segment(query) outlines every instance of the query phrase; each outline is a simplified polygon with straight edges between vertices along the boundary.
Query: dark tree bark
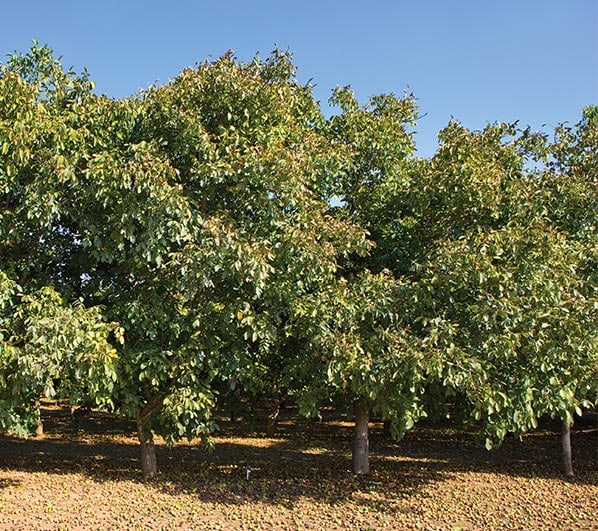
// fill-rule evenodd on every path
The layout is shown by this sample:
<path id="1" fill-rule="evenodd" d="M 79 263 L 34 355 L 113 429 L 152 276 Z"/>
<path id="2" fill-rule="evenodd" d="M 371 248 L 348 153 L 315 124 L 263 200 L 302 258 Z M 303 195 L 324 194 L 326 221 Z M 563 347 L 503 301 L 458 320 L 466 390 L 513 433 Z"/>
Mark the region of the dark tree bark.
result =
<path id="1" fill-rule="evenodd" d="M 143 423 L 140 419 L 137 424 L 138 436 L 141 447 L 141 465 L 143 477 L 146 479 L 153 479 L 157 473 L 157 464 L 155 452 L 155 446 L 151 432 L 143 426 Z"/>
<path id="2" fill-rule="evenodd" d="M 230 419 L 231 422 L 235 422 L 237 419 L 237 409 L 240 408 L 241 400 L 241 393 L 240 395 L 241 388 L 237 384 L 234 390 L 235 402 L 231 404 Z"/>
<path id="3" fill-rule="evenodd" d="M 390 438 L 392 434 L 391 429 L 391 421 L 387 419 L 383 421 L 383 436 L 387 438 Z"/>
<path id="4" fill-rule="evenodd" d="M 142 408 L 138 410 L 136 419 L 137 423 L 138 438 L 141 446 L 141 466 L 144 479 L 153 479 L 157 473 L 157 465 L 154 442 L 151 428 L 148 425 L 148 418 L 162 407 L 166 393 L 159 393 L 152 396 L 149 392 L 146 392 L 147 400 L 146 404 Z"/>
<path id="5" fill-rule="evenodd" d="M 37 417 L 37 422 L 36 426 L 35 435 L 36 437 L 41 438 L 44 436 L 44 432 L 43 423 L 41 415 L 41 405 L 39 400 L 36 400 L 35 407 L 36 405 Z"/>
<path id="6" fill-rule="evenodd" d="M 369 409 L 367 403 L 364 399 L 360 399 L 355 405 L 354 409 L 355 421 L 355 425 L 353 442 L 352 461 L 352 469 L 354 474 L 359 475 L 369 475 L 369 440 L 368 436 L 369 414 Z"/>
<path id="7" fill-rule="evenodd" d="M 265 429 L 266 435 L 270 437 L 275 434 L 275 428 L 280 409 L 281 404 L 281 400 L 277 399 L 273 399 L 268 402 L 268 407 L 266 419 L 266 424 Z"/>
<path id="8" fill-rule="evenodd" d="M 570 477 L 574 476 L 572 464 L 571 433 L 571 425 L 566 418 L 562 422 L 562 436 L 561 434 L 562 444 L 563 471 L 566 476 Z"/>

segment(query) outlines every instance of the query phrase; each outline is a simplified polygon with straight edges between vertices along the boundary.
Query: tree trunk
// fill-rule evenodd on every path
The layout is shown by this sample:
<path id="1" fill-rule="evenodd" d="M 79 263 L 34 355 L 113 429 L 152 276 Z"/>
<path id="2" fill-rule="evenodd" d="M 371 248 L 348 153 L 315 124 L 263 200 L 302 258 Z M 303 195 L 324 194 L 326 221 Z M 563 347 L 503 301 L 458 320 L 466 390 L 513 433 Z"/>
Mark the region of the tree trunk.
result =
<path id="1" fill-rule="evenodd" d="M 44 436 L 44 432 L 43 423 L 41 415 L 41 407 L 39 399 L 37 399 L 35 404 L 37 413 L 37 422 L 36 426 L 35 435 L 36 437 L 41 438 Z"/>
<path id="2" fill-rule="evenodd" d="M 355 426 L 353 442 L 352 461 L 352 465 L 353 473 L 357 475 L 369 475 L 369 441 L 368 437 L 369 409 L 367 403 L 364 399 L 360 399 L 355 405 L 354 409 L 355 419 Z"/>
<path id="3" fill-rule="evenodd" d="M 562 422 L 562 445 L 563 467 L 564 474 L 569 477 L 571 477 L 575 474 L 573 472 L 572 461 L 571 438 L 570 436 L 571 432 L 571 424 L 566 418 Z"/>
<path id="4" fill-rule="evenodd" d="M 234 389 L 235 402 L 231 403 L 230 418 L 230 422 L 235 422 L 237 418 L 237 409 L 240 409 L 241 400 L 241 396 L 240 392 L 241 390 L 240 386 L 236 385 Z"/>
<path id="5" fill-rule="evenodd" d="M 157 473 L 157 464 L 155 452 L 155 447 L 151 431 L 148 431 L 143 425 L 142 421 L 139 420 L 137 424 L 139 441 L 141 446 L 141 466 L 144 479 L 153 479 Z"/>
<path id="6" fill-rule="evenodd" d="M 383 421 L 383 436 L 389 439 L 392 435 L 391 426 L 391 421 L 387 419 Z"/>
<path id="7" fill-rule="evenodd" d="M 276 423 L 280 410 L 281 400 L 275 399 L 269 401 L 267 414 L 265 431 L 267 436 L 272 437 L 275 433 L 275 427 Z"/>

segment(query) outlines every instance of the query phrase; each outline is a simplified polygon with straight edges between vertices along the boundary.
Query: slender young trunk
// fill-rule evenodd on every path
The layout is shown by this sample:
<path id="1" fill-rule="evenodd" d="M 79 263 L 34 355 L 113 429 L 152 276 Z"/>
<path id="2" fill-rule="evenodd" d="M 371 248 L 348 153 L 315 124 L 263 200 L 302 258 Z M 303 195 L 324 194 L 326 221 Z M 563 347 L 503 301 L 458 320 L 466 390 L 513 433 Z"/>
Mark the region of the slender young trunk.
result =
<path id="1" fill-rule="evenodd" d="M 157 473 L 157 464 L 155 452 L 155 446 L 151 432 L 144 427 L 142 420 L 137 421 L 138 436 L 141 447 L 141 466 L 144 479 L 153 479 Z"/>
<path id="2" fill-rule="evenodd" d="M 571 477 L 575 474 L 573 472 L 572 461 L 571 438 L 570 436 L 572 423 L 570 423 L 566 418 L 562 422 L 562 434 L 561 438 L 562 442 L 563 470 L 566 476 Z"/>
<path id="3" fill-rule="evenodd" d="M 41 407 L 39 399 L 37 399 L 35 403 L 36 410 L 37 414 L 37 422 L 36 426 L 35 435 L 36 437 L 40 438 L 44 436 L 44 432 L 43 423 L 41 415 Z"/>
<path id="4" fill-rule="evenodd" d="M 276 423 L 280 410 L 281 401 L 277 399 L 272 399 L 268 404 L 268 410 L 266 420 L 266 424 L 265 431 L 267 436 L 273 436 L 275 432 L 275 427 Z"/>
<path id="5" fill-rule="evenodd" d="M 359 475 L 369 475 L 369 441 L 368 437 L 369 409 L 367 403 L 364 399 L 360 399 L 355 405 L 354 409 L 355 421 L 355 425 L 353 442 L 352 461 L 352 469 L 354 474 Z"/>
<path id="6" fill-rule="evenodd" d="M 235 422 L 237 418 L 237 410 L 240 409 L 241 399 L 241 395 L 240 393 L 241 389 L 237 384 L 234 390 L 235 402 L 231 404 L 230 416 L 230 420 L 231 422 Z"/>
<path id="7" fill-rule="evenodd" d="M 391 427 L 391 421 L 387 419 L 383 421 L 383 433 L 384 437 L 389 438 L 390 438 L 392 434 Z"/>

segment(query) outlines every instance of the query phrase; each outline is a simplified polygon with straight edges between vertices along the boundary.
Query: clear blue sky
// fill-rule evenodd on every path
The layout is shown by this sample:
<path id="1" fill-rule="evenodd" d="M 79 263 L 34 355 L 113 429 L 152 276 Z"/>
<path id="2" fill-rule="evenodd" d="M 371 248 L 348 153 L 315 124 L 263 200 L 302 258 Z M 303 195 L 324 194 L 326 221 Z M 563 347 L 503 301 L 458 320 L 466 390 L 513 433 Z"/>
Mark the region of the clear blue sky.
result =
<path id="1" fill-rule="evenodd" d="M 257 51 L 264 57 L 277 45 L 294 53 L 300 81 L 314 80 L 316 98 L 325 104 L 334 86 L 351 84 L 361 102 L 380 92 L 402 93 L 407 89 L 418 97 L 421 113 L 428 113 L 419 121 L 417 140 L 421 154 L 429 155 L 435 150 L 437 133 L 453 115 L 469 128 L 482 128 L 488 121 L 516 121 L 549 131 L 560 121 L 577 122 L 583 105 L 598 104 L 598 0 L 420 0 L 320 1 L 222 0 L 218 1 L 62 0 L 49 1 L 27 0 L 4 3 L 1 9 L 0 54 L 5 61 L 7 53 L 27 50 L 33 38 L 53 48 L 65 66 L 80 71 L 86 66 L 97 85 L 97 90 L 116 98 L 129 95 L 154 82 L 164 82 L 207 57 L 216 58 L 232 48 L 240 60 L 249 60 Z"/>

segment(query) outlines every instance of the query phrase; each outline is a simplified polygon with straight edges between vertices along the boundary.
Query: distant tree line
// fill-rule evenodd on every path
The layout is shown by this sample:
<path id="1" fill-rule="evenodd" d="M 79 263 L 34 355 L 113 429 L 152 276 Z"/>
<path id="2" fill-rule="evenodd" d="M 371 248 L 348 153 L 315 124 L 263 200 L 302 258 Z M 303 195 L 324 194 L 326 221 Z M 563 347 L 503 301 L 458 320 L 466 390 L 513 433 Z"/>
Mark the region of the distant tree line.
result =
<path id="1" fill-rule="evenodd" d="M 27 54 L 13 54 L 0 68 L 0 430 L 25 436 L 36 428 L 41 397 L 66 397 L 75 405 L 86 401 L 136 421 L 145 478 L 156 475 L 155 434 L 169 442 L 206 437 L 214 430 L 213 408 L 248 396 L 267 406 L 270 430 L 283 400 L 292 400 L 302 414 L 313 417 L 332 403 L 354 411 L 353 472 L 368 474 L 368 426 L 371 414 L 386 421 L 394 438 L 400 439 L 420 418 L 451 415 L 479 427 L 490 446 L 535 428 L 545 414 L 562 421 L 565 473 L 572 474 L 569 431 L 576 415 L 595 407 L 598 399 L 598 189 L 598 107 L 586 107 L 577 125 L 559 125 L 552 135 L 498 122 L 472 132 L 453 120 L 439 134 L 439 148 L 430 159 L 417 156 L 414 139 L 418 110 L 413 96 L 378 95 L 360 106 L 349 88 L 336 88 L 330 100 L 337 113 L 325 118 L 310 86 L 298 83 L 290 55 L 276 50 L 267 58 L 241 63 L 231 55 L 187 69 L 170 82 L 119 100 L 96 94 L 88 75 L 64 70 L 49 48 L 35 43 Z"/>

